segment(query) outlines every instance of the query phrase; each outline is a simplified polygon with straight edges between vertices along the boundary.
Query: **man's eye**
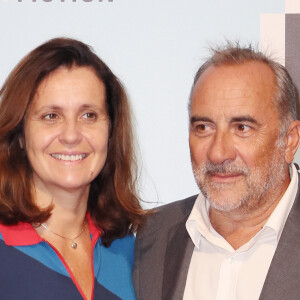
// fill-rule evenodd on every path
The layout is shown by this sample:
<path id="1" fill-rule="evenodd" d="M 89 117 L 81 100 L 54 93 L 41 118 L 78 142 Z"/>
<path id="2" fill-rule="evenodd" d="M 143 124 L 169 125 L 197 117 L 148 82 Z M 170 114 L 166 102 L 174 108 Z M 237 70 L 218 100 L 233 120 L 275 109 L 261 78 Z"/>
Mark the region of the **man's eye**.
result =
<path id="1" fill-rule="evenodd" d="M 197 129 L 195 130 L 201 132 L 207 130 L 207 125 L 203 124 L 197 124 L 195 128 Z"/>
<path id="2" fill-rule="evenodd" d="M 56 114 L 54 113 L 50 113 L 45 115 L 44 114 L 43 119 L 48 120 L 55 120 L 59 118 L 60 117 Z"/>
<path id="3" fill-rule="evenodd" d="M 237 126 L 237 130 L 241 132 L 245 132 L 250 130 L 250 126 L 243 124 L 238 124 Z"/>
<path id="4" fill-rule="evenodd" d="M 211 134 L 213 131 L 213 129 L 211 125 L 202 123 L 197 123 L 199 124 L 194 124 L 193 128 L 193 132 L 194 131 L 196 135 L 201 136 L 205 136 Z"/>

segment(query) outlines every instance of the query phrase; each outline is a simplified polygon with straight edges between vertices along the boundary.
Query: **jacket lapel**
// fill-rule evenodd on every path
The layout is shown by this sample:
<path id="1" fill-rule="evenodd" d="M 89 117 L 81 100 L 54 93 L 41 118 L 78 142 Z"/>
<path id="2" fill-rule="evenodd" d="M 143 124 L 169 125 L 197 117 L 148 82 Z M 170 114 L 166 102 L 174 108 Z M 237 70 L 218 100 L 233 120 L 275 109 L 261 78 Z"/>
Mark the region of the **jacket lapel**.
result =
<path id="1" fill-rule="evenodd" d="M 183 222 L 181 222 L 175 226 L 169 231 L 168 240 L 168 245 L 166 250 L 166 254 L 164 268 L 163 285 L 162 296 L 162 300 L 182 300 L 188 271 L 191 258 L 194 246 L 191 240 L 185 227 L 185 223 L 189 215 L 191 208 L 187 208 L 187 215 Z"/>
<path id="2" fill-rule="evenodd" d="M 260 296 L 260 300 L 265 300 L 300 299 L 300 222 L 300 194 L 299 196 L 300 181 L 299 180 L 298 190 L 296 198 L 293 206 L 286 222 L 269 270 Z"/>

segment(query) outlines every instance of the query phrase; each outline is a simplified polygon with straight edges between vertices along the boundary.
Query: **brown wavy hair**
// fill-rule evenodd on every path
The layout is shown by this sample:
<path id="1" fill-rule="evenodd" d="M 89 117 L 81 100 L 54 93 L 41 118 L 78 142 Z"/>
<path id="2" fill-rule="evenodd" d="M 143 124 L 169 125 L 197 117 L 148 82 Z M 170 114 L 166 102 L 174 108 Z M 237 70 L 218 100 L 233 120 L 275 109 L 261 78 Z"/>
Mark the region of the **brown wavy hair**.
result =
<path id="1" fill-rule="evenodd" d="M 146 213 L 140 206 L 136 190 L 137 171 L 134 152 L 129 103 L 124 88 L 118 79 L 101 59 L 93 52 L 89 46 L 77 40 L 66 38 L 55 38 L 41 45 L 25 56 L 9 75 L 0 92 L 0 209 L 0 222 L 8 225 L 20 222 L 37 223 L 45 222 L 50 216 L 52 207 L 42 210 L 36 206 L 31 189 L 32 183 L 32 170 L 25 153 L 20 144 L 20 138 L 24 138 L 23 125 L 26 112 L 35 94 L 40 83 L 50 74 L 60 67 L 70 68 L 83 66 L 92 68 L 98 77 L 105 85 L 107 109 L 110 121 L 110 132 L 108 146 L 107 160 L 101 172 L 91 184 L 88 202 L 88 211 L 96 225 L 103 230 L 102 243 L 108 247 L 114 239 L 123 237 L 136 231 L 143 224 Z"/>

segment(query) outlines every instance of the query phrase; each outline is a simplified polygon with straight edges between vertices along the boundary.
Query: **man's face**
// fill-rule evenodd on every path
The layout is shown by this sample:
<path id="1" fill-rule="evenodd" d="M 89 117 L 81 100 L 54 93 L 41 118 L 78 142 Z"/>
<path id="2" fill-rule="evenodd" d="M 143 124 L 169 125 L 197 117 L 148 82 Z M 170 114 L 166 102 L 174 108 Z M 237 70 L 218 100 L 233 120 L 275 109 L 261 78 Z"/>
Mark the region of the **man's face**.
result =
<path id="1" fill-rule="evenodd" d="M 248 62 L 238 65 L 211 66 L 200 76 L 193 90 L 190 114 L 190 149 L 194 174 L 198 185 L 204 195 L 210 202 L 212 207 L 221 211 L 230 211 L 240 208 L 251 210 L 260 206 L 262 202 L 267 201 L 271 196 L 283 194 L 289 182 L 288 165 L 285 160 L 285 139 L 279 136 L 280 123 L 279 114 L 272 100 L 275 94 L 275 78 L 270 68 L 262 63 L 256 62 Z"/>

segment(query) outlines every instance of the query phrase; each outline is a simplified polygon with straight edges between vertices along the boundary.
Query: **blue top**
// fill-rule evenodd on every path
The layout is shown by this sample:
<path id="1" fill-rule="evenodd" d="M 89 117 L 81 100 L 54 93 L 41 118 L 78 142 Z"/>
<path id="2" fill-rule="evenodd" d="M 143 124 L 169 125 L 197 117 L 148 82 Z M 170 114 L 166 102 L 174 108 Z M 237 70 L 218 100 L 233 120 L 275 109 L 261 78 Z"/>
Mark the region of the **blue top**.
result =
<path id="1" fill-rule="evenodd" d="M 86 299 L 81 290 L 74 279 L 73 275 L 60 254 L 55 248 L 37 234 L 31 224 L 25 223 L 21 223 L 11 226 L 0 224 L 0 257 L 1 261 L 0 270 L 0 298 L 12 300 L 22 299 L 29 300 L 69 300 Z M 101 231 L 96 228 L 92 221 L 88 219 L 89 226 L 92 239 L 93 251 L 93 269 L 95 278 L 93 292 L 93 300 L 117 300 L 121 299 L 128 300 L 136 300 L 132 280 L 132 274 L 134 243 L 134 236 L 129 236 L 115 240 L 110 247 L 106 248 L 101 244 Z"/>

